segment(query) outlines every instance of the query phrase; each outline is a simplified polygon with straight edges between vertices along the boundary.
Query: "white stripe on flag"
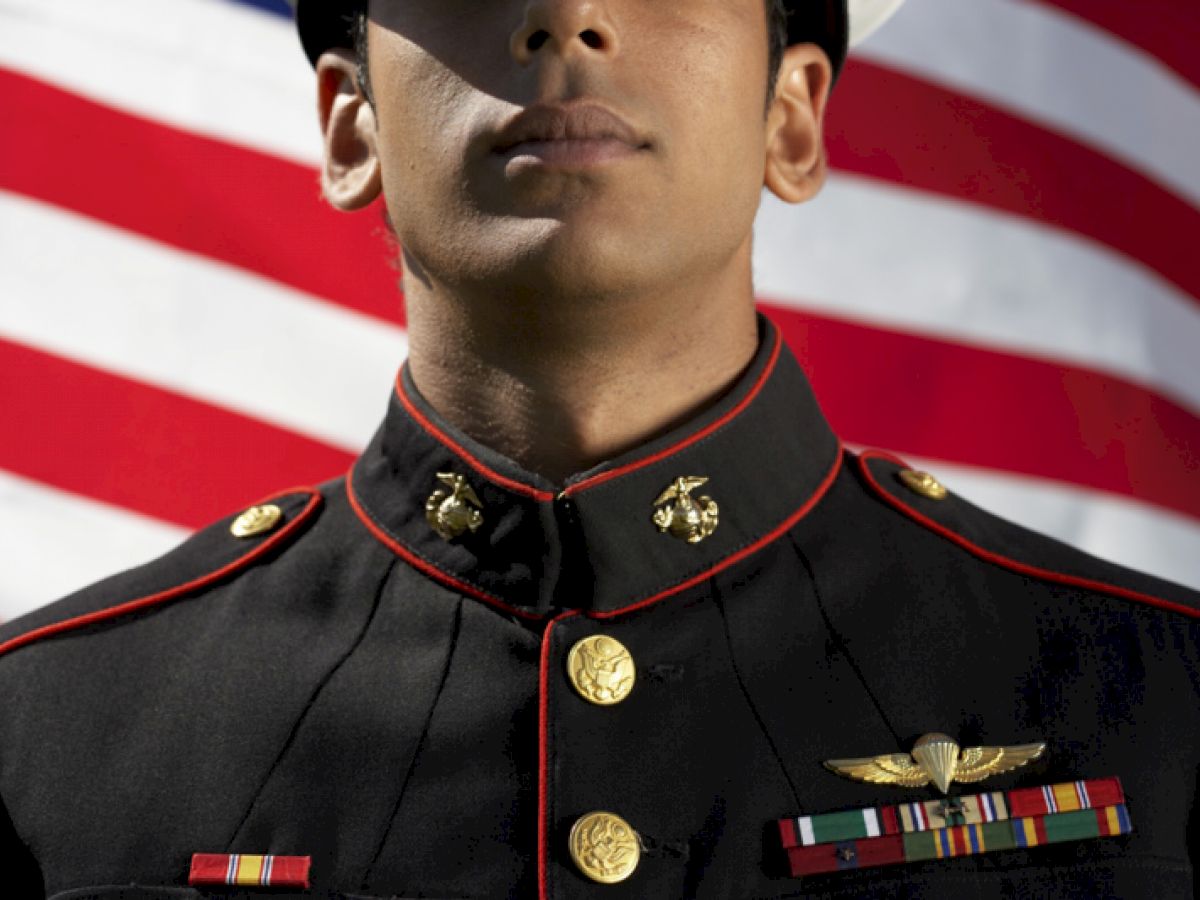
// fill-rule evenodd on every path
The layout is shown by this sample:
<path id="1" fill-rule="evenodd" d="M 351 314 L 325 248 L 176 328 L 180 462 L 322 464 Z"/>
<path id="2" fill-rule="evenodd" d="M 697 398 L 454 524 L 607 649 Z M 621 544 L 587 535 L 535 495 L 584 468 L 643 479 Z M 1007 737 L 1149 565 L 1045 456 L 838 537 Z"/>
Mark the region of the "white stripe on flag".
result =
<path id="1" fill-rule="evenodd" d="M 754 261 L 756 292 L 763 297 L 932 336 L 1075 363 L 1154 387 L 1200 412 L 1200 367 L 1195 364 L 1195 348 L 1200 346 L 1200 305 L 1155 273 L 1088 240 L 1013 217 L 856 177 L 832 177 L 823 194 L 810 204 L 793 207 L 767 196 L 755 228 Z"/>
<path id="2" fill-rule="evenodd" d="M 245 413 L 353 451 L 365 445 L 383 413 L 391 384 L 408 348 L 403 330 L 226 265 L 161 245 L 41 203 L 0 191 L 0 244 L 5 262 L 0 271 L 0 335 Z"/>
<path id="3" fill-rule="evenodd" d="M 119 508 L 64 492 L 0 470 L 0 544 L 4 549 L 4 565 L 0 567 L 0 621 L 8 621 L 109 575 L 160 556 L 187 538 L 187 530 Z"/>
<path id="4" fill-rule="evenodd" d="M 298 160 L 315 162 L 321 158 L 321 142 L 315 115 L 316 82 L 289 21 L 238 4 L 208 0 L 171 0 L 167 14 L 161 0 L 105 0 L 99 4 L 72 0 L 8 0 L 0 6 L 0 65 L 17 69 L 87 97 L 190 130 L 228 139 Z"/>
<path id="5" fill-rule="evenodd" d="M 1200 205 L 1200 168 L 1195 160 L 1200 143 L 1200 91 L 1145 52 L 1080 19 L 1040 3 L 997 0 L 913 0 L 891 22 L 855 51 L 857 55 L 945 84 L 951 89 L 986 99 L 1021 116 L 1092 145 Z"/>

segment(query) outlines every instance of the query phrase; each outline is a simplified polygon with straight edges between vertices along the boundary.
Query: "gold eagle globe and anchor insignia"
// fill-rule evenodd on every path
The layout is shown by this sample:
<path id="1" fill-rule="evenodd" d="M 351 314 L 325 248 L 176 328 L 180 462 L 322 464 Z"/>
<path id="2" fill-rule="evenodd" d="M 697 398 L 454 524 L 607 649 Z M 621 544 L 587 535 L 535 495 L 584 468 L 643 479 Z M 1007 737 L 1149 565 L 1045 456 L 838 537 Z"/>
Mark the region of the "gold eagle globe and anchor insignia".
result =
<path id="1" fill-rule="evenodd" d="M 433 530 L 445 540 L 452 541 L 469 531 L 474 533 L 482 526 L 484 519 L 482 512 L 483 504 L 464 476 L 451 473 L 438 473 L 437 477 L 449 490 L 440 488 L 434 491 L 426 501 L 426 519 Z"/>
<path id="2" fill-rule="evenodd" d="M 943 795 L 947 795 L 952 782 L 974 783 L 1023 766 L 1040 758 L 1046 750 L 1045 742 L 1006 746 L 982 746 L 963 748 L 946 734 L 932 733 L 921 737 L 915 742 L 912 753 L 895 753 L 859 758 L 836 759 L 825 761 L 824 765 L 836 774 L 866 782 L 913 788 L 922 787 L 932 782 Z"/>
<path id="3" fill-rule="evenodd" d="M 692 544 L 700 543 L 715 531 L 719 522 L 719 506 L 710 496 L 692 497 L 691 492 L 707 483 L 708 477 L 685 476 L 677 478 L 654 502 L 655 509 L 653 521 L 660 531 Z"/>

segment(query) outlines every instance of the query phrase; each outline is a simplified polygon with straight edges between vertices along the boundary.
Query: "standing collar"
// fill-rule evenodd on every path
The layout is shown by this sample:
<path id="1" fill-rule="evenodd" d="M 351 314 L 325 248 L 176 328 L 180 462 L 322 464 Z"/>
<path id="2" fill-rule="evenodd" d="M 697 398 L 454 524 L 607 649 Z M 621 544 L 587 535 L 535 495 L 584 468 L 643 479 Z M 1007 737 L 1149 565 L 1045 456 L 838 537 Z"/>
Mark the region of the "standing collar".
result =
<path id="1" fill-rule="evenodd" d="M 602 618 L 638 609 L 692 586 L 777 539 L 816 504 L 835 479 L 842 458 L 841 445 L 823 417 L 807 380 L 773 324 L 760 316 L 760 347 L 746 371 L 717 403 L 683 427 L 570 479 L 561 489 L 475 441 L 441 419 L 418 393 L 405 366 L 400 375 L 383 425 L 352 470 L 347 486 L 356 513 L 373 534 L 413 565 L 456 590 L 518 616 L 533 620 L 571 608 Z M 440 511 L 443 530 L 464 530 L 450 540 L 438 534 L 429 518 Z"/>

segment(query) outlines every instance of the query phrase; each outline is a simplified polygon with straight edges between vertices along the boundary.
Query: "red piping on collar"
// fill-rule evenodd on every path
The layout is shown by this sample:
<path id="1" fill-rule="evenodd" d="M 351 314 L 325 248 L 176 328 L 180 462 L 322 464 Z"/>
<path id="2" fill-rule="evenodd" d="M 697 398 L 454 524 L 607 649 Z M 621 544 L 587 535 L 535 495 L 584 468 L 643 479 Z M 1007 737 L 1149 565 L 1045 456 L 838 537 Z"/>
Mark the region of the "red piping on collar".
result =
<path id="1" fill-rule="evenodd" d="M 906 468 L 908 464 L 897 456 L 881 451 L 866 451 L 859 458 L 859 466 L 866 480 L 887 503 L 905 515 L 980 559 L 1024 575 L 1047 581 L 1100 592 L 1165 610 L 1181 613 L 1192 618 L 1200 618 L 1200 611 L 1178 603 L 1118 586 L 1078 576 L 1056 572 L 1023 563 L 985 549 L 912 508 L 883 488 L 866 463 L 871 459 L 881 459 Z"/>
<path id="2" fill-rule="evenodd" d="M 353 478 L 354 472 L 353 467 L 346 476 L 346 491 L 351 507 L 359 519 L 375 538 L 415 568 L 432 578 L 461 593 L 470 596 L 507 613 L 532 621 L 541 621 L 545 616 L 524 611 L 505 603 L 494 596 L 468 583 L 455 578 L 419 556 L 399 542 L 374 521 L 358 499 L 353 486 Z"/>
<path id="3" fill-rule="evenodd" d="M 156 606 L 212 585 L 268 553 L 299 527 L 322 502 L 321 494 L 314 488 L 304 487 L 275 494 L 254 505 L 262 505 L 295 494 L 310 494 L 309 499 L 303 509 L 281 529 L 262 542 L 255 545 L 244 555 L 213 572 L 189 582 L 158 593 L 39 628 L 0 644 L 0 656 L 26 645 L 79 628 Z"/>
<path id="4" fill-rule="evenodd" d="M 783 342 L 779 330 L 771 323 L 769 330 L 774 343 L 769 360 L 747 394 L 733 408 L 709 425 L 662 450 L 614 469 L 601 472 L 563 489 L 562 496 L 572 496 L 665 459 L 706 438 L 722 428 L 746 409 L 756 398 L 774 371 L 781 353 Z M 541 502 L 552 502 L 556 496 L 553 492 L 541 490 L 502 475 L 484 463 L 438 427 L 416 407 L 404 388 L 403 377 L 397 376 L 395 391 L 404 408 L 425 431 L 461 458 L 480 475 L 507 489 Z"/>
<path id="5" fill-rule="evenodd" d="M 814 492 L 803 505 L 772 530 L 740 550 L 721 560 L 708 569 L 680 583 L 631 605 L 610 611 L 584 612 L 587 617 L 594 620 L 605 620 L 640 610 L 696 585 L 753 554 L 780 537 L 809 513 L 827 493 L 834 483 L 842 465 L 844 449 L 839 438 L 834 462 Z"/>
<path id="6" fill-rule="evenodd" d="M 398 397 L 406 410 L 426 432 L 459 456 L 472 468 L 484 477 L 510 490 L 543 502 L 554 501 L 555 493 L 538 489 L 502 475 L 486 465 L 439 428 L 420 411 L 408 396 L 404 388 L 403 378 L 398 376 L 395 388 Z"/>
<path id="7" fill-rule="evenodd" d="M 543 634 L 539 666 L 539 687 L 538 752 L 539 756 L 538 781 L 538 826 L 537 844 L 538 900 L 548 900 L 549 830 L 550 826 L 549 819 L 549 675 L 551 638 L 553 630 L 559 622 L 579 615 L 579 611 L 569 611 L 558 616 L 549 622 Z"/>
<path id="8" fill-rule="evenodd" d="M 746 409 L 757 397 L 773 372 L 780 356 L 783 342 L 778 329 L 772 325 L 769 330 L 775 342 L 769 360 L 751 388 L 739 403 L 718 419 L 702 429 L 658 452 L 615 469 L 602 472 L 567 487 L 563 492 L 565 496 L 574 496 L 584 491 L 667 458 L 704 439 L 722 428 Z"/>

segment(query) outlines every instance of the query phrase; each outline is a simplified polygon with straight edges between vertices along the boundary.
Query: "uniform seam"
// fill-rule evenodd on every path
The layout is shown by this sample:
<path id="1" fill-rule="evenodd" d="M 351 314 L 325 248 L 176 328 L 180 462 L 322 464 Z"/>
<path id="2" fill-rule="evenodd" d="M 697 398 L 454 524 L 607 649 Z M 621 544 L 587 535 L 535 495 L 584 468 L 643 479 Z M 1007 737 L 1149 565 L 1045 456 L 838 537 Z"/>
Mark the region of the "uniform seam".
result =
<path id="1" fill-rule="evenodd" d="M 396 568 L 396 561 L 392 560 L 380 581 L 375 593 L 371 609 L 362 626 L 347 648 L 318 681 L 293 723 L 289 732 L 225 845 L 225 852 L 230 853 L 279 767 L 294 744 L 305 721 L 327 686 L 359 647 L 364 639 L 380 608 L 382 595 Z"/>
<path id="2" fill-rule="evenodd" d="M 877 696 L 868 683 L 865 675 L 851 653 L 846 641 L 834 624 L 823 597 L 814 566 L 794 535 L 789 531 L 788 538 L 797 557 L 805 571 L 812 585 L 814 598 L 819 613 L 834 645 L 846 660 L 859 683 L 866 693 L 884 725 L 892 735 L 898 745 L 903 744 L 900 734 L 894 726 Z"/>
<path id="3" fill-rule="evenodd" d="M 770 749 L 782 774 L 790 789 L 797 807 L 802 805 L 798 788 L 785 763 L 783 755 L 768 728 L 765 721 L 751 695 L 741 672 L 734 649 L 730 627 L 723 596 L 715 576 L 710 581 L 710 591 L 711 597 L 721 619 L 726 646 L 735 679 L 746 703 Z"/>
<path id="4" fill-rule="evenodd" d="M 361 879 L 359 890 L 366 891 L 375 867 L 382 855 L 400 812 L 402 803 L 422 752 L 425 747 L 436 710 L 442 699 L 456 653 L 462 630 L 464 598 L 459 596 L 456 603 L 453 629 L 449 646 L 436 691 L 427 711 L 419 738 L 402 781 L 390 816 L 383 829 L 382 835 Z"/>

